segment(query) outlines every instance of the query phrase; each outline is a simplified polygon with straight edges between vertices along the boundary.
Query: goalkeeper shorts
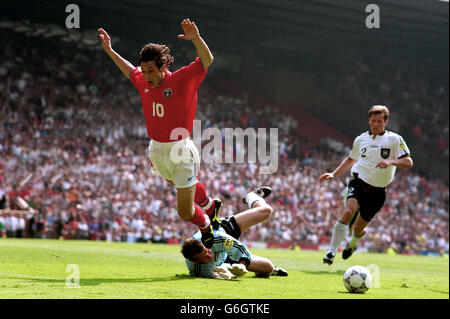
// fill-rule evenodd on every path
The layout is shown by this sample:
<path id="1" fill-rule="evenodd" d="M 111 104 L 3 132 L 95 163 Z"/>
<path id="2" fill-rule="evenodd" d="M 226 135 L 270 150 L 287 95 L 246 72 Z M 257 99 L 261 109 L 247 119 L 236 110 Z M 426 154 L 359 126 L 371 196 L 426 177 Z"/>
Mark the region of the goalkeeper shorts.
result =
<path id="1" fill-rule="evenodd" d="M 221 221 L 220 223 L 223 228 L 227 234 L 231 236 L 236 239 L 240 239 L 239 238 L 241 234 L 241 230 L 239 226 L 236 221 L 234 216 L 231 216 L 226 219 L 222 220 Z"/>

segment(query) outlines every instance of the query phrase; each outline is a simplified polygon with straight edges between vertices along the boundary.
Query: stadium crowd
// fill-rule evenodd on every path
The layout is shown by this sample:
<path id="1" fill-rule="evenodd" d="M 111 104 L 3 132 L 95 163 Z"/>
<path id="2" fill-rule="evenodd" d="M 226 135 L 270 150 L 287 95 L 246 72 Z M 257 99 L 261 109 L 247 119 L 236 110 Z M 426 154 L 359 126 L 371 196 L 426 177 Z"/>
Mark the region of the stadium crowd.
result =
<path id="1" fill-rule="evenodd" d="M 14 208 L 16 197 L 23 197 L 37 213 L 24 215 L 0 214 L 0 232 L 9 237 L 57 238 L 139 242 L 164 242 L 177 243 L 197 230 L 193 225 L 180 221 L 176 211 L 175 189 L 160 178 L 151 174 L 147 154 L 148 141 L 138 93 L 103 54 L 102 50 L 77 47 L 75 43 L 64 43 L 16 34 L 0 29 L 2 59 L 0 66 L 0 194 L 6 194 L 5 207 Z M 328 244 L 334 224 L 341 210 L 341 192 L 345 185 L 345 179 L 335 180 L 319 186 L 317 181 L 321 173 L 337 165 L 347 153 L 334 151 L 324 143 L 317 145 L 302 139 L 296 134 L 296 121 L 286 114 L 279 114 L 274 106 L 266 105 L 256 112 L 248 106 L 249 96 L 226 96 L 209 88 L 205 82 L 200 90 L 197 114 L 204 130 L 211 128 L 279 127 L 280 154 L 277 173 L 270 175 L 260 175 L 256 164 L 202 164 L 199 178 L 211 197 L 220 197 L 223 201 L 221 216 L 225 217 L 247 209 L 241 201 L 246 192 L 261 185 L 271 186 L 275 192 L 268 200 L 275 212 L 271 220 L 253 228 L 241 238 L 245 241 L 260 241 L 280 243 Z M 400 252 L 436 251 L 449 249 L 448 220 L 448 184 L 438 179 L 431 179 L 400 169 L 390 191 L 385 207 L 376 217 L 361 245 L 375 251 L 385 251 L 389 246 Z"/>
<path id="2" fill-rule="evenodd" d="M 430 164 L 436 165 L 438 161 L 445 167 L 449 159 L 449 129 L 448 125 L 449 109 L 448 71 L 443 70 L 441 61 L 432 57 L 425 58 L 421 57 L 419 62 L 414 60 L 406 54 L 400 59 L 392 53 L 381 53 L 377 56 L 366 56 L 355 51 L 349 50 L 338 57 L 340 61 L 332 71 L 328 73 L 328 88 L 350 105 L 361 108 L 358 112 L 365 113 L 368 105 L 382 104 L 389 105 L 392 113 L 389 125 L 390 129 L 401 134 L 408 143 L 411 150 L 420 150 L 416 157 L 419 161 L 423 174 L 437 175 L 435 172 L 430 172 Z M 384 66 L 388 65 L 392 67 L 380 67 L 380 60 Z"/>

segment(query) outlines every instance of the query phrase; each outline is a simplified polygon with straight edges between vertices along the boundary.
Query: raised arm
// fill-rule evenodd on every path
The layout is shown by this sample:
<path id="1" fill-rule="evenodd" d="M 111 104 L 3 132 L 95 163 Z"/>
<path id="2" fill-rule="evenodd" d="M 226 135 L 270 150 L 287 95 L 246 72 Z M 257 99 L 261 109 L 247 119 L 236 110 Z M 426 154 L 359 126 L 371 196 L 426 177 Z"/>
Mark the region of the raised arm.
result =
<path id="1" fill-rule="evenodd" d="M 214 58 L 212 54 L 204 40 L 200 37 L 199 31 L 197 27 L 193 21 L 192 22 L 188 19 L 184 19 L 181 24 L 184 34 L 178 34 L 178 38 L 187 40 L 192 41 L 195 47 L 196 47 L 197 53 L 203 65 L 204 69 L 208 69 L 208 68 L 213 62 Z"/>
<path id="2" fill-rule="evenodd" d="M 101 38 L 102 45 L 105 51 L 110 57 L 117 66 L 128 79 L 130 79 L 130 72 L 135 68 L 130 62 L 123 58 L 117 53 L 112 49 L 110 36 L 108 34 L 104 29 L 100 28 L 99 30 L 98 28 L 99 36 L 100 40 Z"/>

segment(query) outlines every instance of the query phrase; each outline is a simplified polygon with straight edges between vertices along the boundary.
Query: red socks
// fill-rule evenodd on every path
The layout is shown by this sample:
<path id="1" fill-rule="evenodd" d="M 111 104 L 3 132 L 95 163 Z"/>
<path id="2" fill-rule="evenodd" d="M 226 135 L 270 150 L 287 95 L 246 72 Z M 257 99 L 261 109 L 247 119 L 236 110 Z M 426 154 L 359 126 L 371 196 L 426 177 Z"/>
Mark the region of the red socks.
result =
<path id="1" fill-rule="evenodd" d="M 192 218 L 191 222 L 199 227 L 202 232 L 205 232 L 209 230 L 210 221 L 208 217 L 206 216 L 201 208 L 195 205 L 194 204 L 195 211 L 193 219 Z"/>
<path id="2" fill-rule="evenodd" d="M 214 209 L 215 207 L 214 202 L 210 197 L 206 195 L 206 192 L 204 187 L 199 181 L 196 185 L 195 195 L 194 200 L 195 203 L 201 207 L 205 211 L 208 216 L 210 216 L 214 213 Z"/>

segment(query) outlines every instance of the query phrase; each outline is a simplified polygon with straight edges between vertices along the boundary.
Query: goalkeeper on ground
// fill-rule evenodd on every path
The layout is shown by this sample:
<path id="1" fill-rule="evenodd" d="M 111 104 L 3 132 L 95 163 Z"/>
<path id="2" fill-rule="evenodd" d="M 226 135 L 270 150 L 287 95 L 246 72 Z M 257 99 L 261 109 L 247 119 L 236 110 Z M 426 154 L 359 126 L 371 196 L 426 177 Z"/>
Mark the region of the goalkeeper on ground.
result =
<path id="1" fill-rule="evenodd" d="M 206 248 L 201 241 L 201 235 L 199 231 L 191 238 L 189 238 L 183 243 L 181 252 L 186 259 L 186 264 L 191 276 L 204 277 L 222 279 L 230 279 L 237 276 L 241 276 L 250 271 L 254 272 L 258 277 L 269 277 L 270 275 L 287 276 L 288 274 L 283 268 L 275 268 L 269 259 L 251 254 L 245 245 L 238 240 L 241 234 L 251 227 L 268 219 L 272 213 L 272 207 L 265 202 L 264 198 L 270 195 L 272 191 L 269 187 L 261 187 L 256 190 L 247 194 L 243 201 L 248 205 L 250 209 L 221 221 L 219 225 L 213 225 L 214 231 L 214 242 L 211 249 Z"/>

